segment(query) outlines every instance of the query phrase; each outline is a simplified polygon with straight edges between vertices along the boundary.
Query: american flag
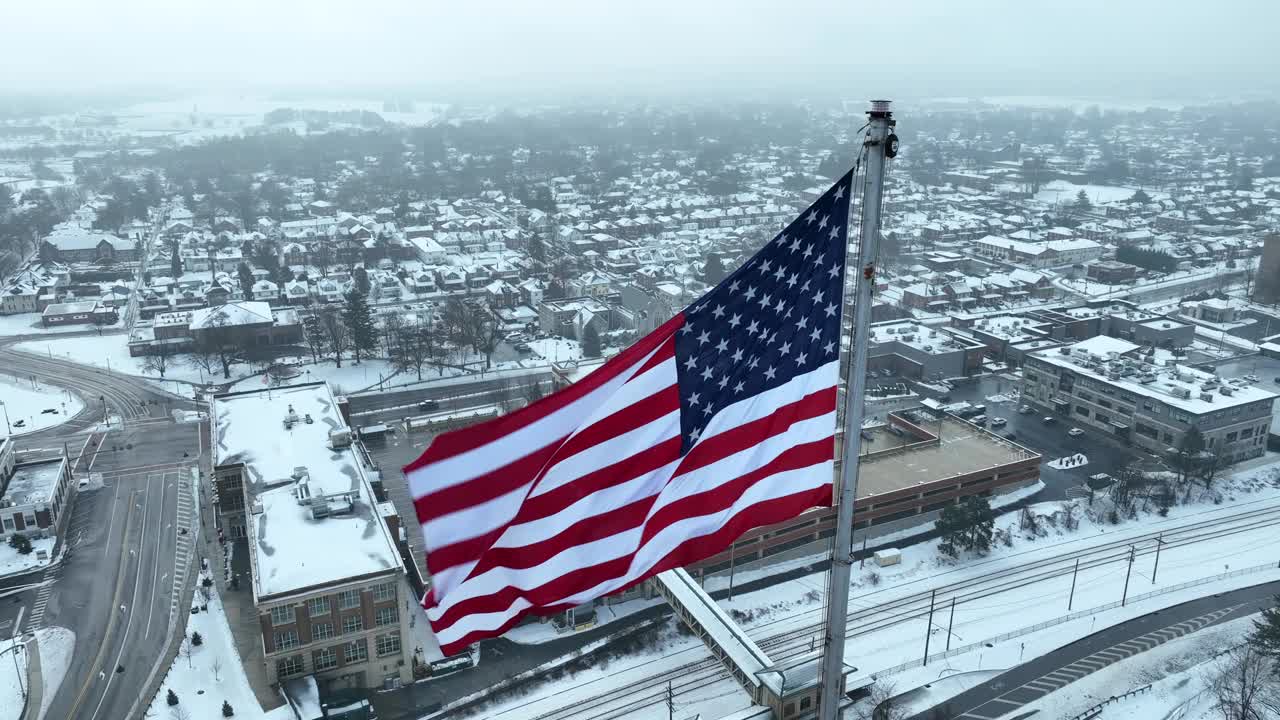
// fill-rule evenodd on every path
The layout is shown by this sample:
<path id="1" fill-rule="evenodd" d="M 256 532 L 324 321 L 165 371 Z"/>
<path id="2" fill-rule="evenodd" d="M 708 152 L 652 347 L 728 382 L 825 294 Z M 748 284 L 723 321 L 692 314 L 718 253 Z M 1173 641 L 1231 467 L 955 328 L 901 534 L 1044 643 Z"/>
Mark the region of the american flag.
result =
<path id="1" fill-rule="evenodd" d="M 423 602 L 443 652 L 448 656 L 481 639 L 500 635 L 528 614 L 553 614 L 630 587 L 648 577 L 717 554 L 748 529 L 786 520 L 812 507 L 831 504 L 839 349 L 851 175 L 846 175 L 754 256 L 697 301 L 577 383 L 507 416 L 439 436 L 405 471 L 425 540 L 432 588 Z"/>

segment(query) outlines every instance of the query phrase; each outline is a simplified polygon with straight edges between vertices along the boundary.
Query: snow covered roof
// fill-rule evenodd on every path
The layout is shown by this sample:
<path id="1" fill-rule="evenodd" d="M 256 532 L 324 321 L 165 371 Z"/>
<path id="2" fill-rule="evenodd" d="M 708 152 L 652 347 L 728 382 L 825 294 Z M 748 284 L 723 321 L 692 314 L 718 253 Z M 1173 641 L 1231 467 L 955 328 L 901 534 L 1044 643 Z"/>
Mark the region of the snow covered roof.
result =
<path id="1" fill-rule="evenodd" d="M 191 329 L 201 329 L 215 325 L 226 326 L 232 326 L 273 322 L 272 312 L 268 303 L 259 301 L 246 301 L 199 309 L 193 312 L 190 324 Z"/>
<path id="2" fill-rule="evenodd" d="M 218 395 L 212 402 L 214 466 L 244 465 L 250 557 L 256 599 L 292 593 L 383 572 L 404 572 L 391 532 L 377 515 L 377 503 L 354 447 L 331 444 L 330 431 L 348 430 L 326 382 Z M 341 511 L 318 519 L 312 509 L 326 498 L 332 498 Z"/>

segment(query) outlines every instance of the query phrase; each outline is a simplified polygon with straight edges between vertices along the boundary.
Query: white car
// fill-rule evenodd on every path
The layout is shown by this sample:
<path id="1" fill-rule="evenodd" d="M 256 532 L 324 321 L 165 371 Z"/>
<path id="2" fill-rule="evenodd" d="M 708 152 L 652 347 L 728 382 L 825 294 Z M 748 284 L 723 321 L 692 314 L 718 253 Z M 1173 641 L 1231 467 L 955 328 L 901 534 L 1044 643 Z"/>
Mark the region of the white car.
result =
<path id="1" fill-rule="evenodd" d="M 1001 427 L 1007 424 L 1007 422 L 1004 418 L 1000 417 L 995 417 L 990 419 L 990 425 L 994 427 Z"/>
<path id="2" fill-rule="evenodd" d="M 1083 430 L 1077 427 L 1073 427 L 1068 431 L 1068 435 L 1072 437 L 1077 437 L 1084 434 Z"/>

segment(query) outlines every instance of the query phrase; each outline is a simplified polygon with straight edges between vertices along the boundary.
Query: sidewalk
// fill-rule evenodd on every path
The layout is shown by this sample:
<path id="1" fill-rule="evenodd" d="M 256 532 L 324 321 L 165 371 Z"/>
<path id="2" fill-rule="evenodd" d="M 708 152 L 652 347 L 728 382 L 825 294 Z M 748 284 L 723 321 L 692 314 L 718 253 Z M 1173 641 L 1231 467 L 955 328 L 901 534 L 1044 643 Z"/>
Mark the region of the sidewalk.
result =
<path id="1" fill-rule="evenodd" d="M 27 661 L 26 683 L 27 695 L 25 709 L 22 716 L 23 720 L 39 720 L 40 710 L 43 700 L 43 680 L 40 661 L 39 644 L 33 634 L 26 643 Z"/>

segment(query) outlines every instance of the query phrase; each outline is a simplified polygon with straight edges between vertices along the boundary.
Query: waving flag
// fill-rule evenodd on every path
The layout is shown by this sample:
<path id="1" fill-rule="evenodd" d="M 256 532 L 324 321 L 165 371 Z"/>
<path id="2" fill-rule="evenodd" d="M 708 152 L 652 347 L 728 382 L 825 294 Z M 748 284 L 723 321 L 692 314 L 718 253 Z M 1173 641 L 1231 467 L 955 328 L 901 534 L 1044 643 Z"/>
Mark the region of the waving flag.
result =
<path id="1" fill-rule="evenodd" d="M 751 259 L 697 301 L 576 384 L 509 415 L 437 437 L 405 471 L 425 538 L 432 589 L 423 604 L 445 655 L 450 655 L 481 639 L 500 635 L 529 613 L 553 614 L 626 588 L 667 569 L 687 565 L 720 552 L 745 531 L 791 518 L 807 509 L 831 504 L 843 282 L 851 176 L 847 174 Z"/>

